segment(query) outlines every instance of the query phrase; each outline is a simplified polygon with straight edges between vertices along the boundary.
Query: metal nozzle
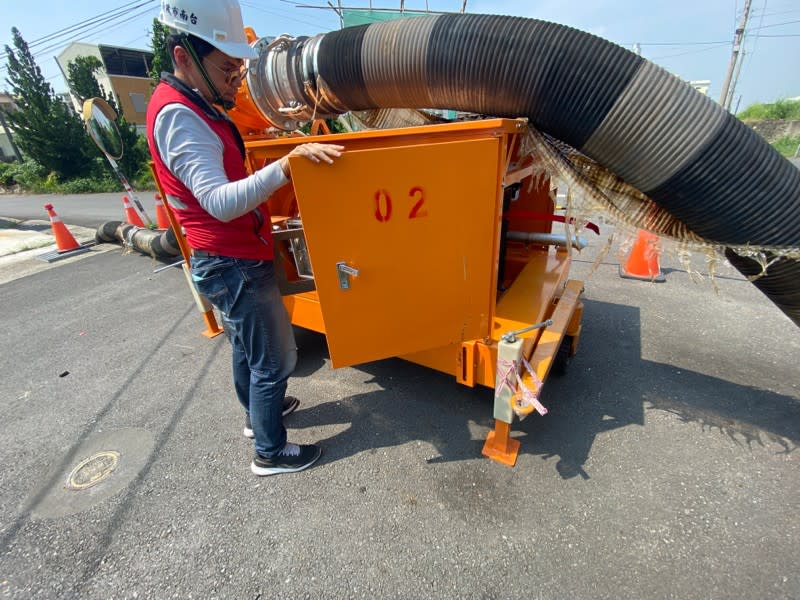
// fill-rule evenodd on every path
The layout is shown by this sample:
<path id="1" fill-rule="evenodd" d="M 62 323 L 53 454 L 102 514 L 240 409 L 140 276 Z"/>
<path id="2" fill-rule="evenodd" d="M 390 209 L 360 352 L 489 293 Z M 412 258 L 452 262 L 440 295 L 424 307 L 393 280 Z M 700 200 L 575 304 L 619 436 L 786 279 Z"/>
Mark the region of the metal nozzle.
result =
<path id="1" fill-rule="evenodd" d="M 259 53 L 259 58 L 250 61 L 247 77 L 247 82 L 253 102 L 261 113 L 277 128 L 287 131 L 295 130 L 313 119 L 332 117 L 347 111 L 338 109 L 338 102 L 319 79 L 316 66 L 316 56 L 323 34 L 312 37 L 292 37 L 285 34 L 271 40 L 264 38 L 259 39 L 254 46 Z"/>

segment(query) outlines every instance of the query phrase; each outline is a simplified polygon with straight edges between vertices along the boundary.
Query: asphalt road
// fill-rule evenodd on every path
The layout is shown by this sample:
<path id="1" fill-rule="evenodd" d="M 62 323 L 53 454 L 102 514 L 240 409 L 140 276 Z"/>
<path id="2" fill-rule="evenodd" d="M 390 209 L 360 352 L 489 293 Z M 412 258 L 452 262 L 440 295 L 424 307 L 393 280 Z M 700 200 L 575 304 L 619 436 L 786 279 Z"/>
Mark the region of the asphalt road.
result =
<path id="1" fill-rule="evenodd" d="M 451 377 L 395 359 L 332 371 L 323 336 L 298 329 L 301 361 L 289 389 L 303 404 L 287 421 L 292 440 L 323 444 L 322 462 L 304 473 L 259 479 L 249 473 L 251 446 L 241 433 L 242 415 L 231 392 L 227 341 L 201 337 L 202 323 L 177 268 L 154 275 L 152 259 L 102 246 L 92 252 L 0 285 L 2 345 L 0 399 L 0 598 L 800 598 L 798 445 L 800 441 L 800 330 L 732 269 L 718 275 L 719 296 L 708 282 L 694 284 L 669 256 L 661 260 L 668 282 L 655 284 L 621 280 L 612 254 L 586 282 L 584 325 L 579 351 L 565 377 L 547 379 L 541 400 L 551 412 L 512 425 L 523 446 L 515 469 L 481 458 L 480 447 L 492 424 L 491 391 L 460 387 Z M 103 451 L 119 453 L 117 469 L 103 482 L 80 492 L 65 488 L 68 474 L 84 459 Z M 585 277 L 601 244 L 596 239 L 573 266 L 572 277 Z M 55 209 L 68 214 L 71 200 L 59 198 Z"/>

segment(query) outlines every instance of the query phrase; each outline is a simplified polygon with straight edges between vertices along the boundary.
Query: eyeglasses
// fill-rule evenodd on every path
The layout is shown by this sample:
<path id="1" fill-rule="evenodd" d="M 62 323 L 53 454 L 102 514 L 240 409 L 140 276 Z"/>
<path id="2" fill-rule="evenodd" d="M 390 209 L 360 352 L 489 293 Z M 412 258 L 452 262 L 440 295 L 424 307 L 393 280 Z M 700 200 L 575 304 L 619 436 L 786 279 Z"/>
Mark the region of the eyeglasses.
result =
<path id="1" fill-rule="evenodd" d="M 226 85 L 232 85 L 236 80 L 240 81 L 244 79 L 248 70 L 246 65 L 243 64 L 237 67 L 230 69 L 225 69 L 209 61 L 204 64 L 212 66 L 221 72 L 225 75 L 225 81 Z"/>

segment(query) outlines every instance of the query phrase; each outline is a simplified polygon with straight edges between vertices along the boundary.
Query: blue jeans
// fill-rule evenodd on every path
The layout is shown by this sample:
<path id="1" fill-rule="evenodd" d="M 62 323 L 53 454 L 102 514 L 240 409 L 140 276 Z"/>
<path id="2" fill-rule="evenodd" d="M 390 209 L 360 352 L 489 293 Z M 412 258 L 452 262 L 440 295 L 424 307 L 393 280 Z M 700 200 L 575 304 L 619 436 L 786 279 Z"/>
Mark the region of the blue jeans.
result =
<path id="1" fill-rule="evenodd" d="M 287 381 L 297 363 L 297 350 L 292 327 L 281 298 L 271 261 L 240 259 L 225 257 L 191 258 L 192 278 L 197 288 L 221 313 L 223 326 L 232 347 L 232 362 L 234 386 L 238 399 L 250 416 L 257 452 L 264 457 L 274 457 L 286 444 L 286 431 L 283 425 L 282 406 L 287 387 Z"/>

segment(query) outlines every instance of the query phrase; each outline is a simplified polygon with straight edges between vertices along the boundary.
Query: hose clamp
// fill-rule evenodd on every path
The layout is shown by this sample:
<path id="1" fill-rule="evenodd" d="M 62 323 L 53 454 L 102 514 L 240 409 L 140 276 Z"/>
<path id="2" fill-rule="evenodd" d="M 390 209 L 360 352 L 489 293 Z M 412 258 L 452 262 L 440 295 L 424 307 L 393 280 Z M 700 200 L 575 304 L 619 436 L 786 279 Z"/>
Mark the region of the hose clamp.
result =
<path id="1" fill-rule="evenodd" d="M 259 53 L 258 59 L 251 60 L 247 75 L 247 83 L 254 103 L 263 116 L 278 129 L 292 132 L 313 119 L 331 117 L 347 111 L 335 109 L 340 104 L 318 75 L 317 66 L 317 54 L 323 34 L 312 37 L 294 37 L 284 34 L 273 39 L 261 38 L 253 45 Z"/>

